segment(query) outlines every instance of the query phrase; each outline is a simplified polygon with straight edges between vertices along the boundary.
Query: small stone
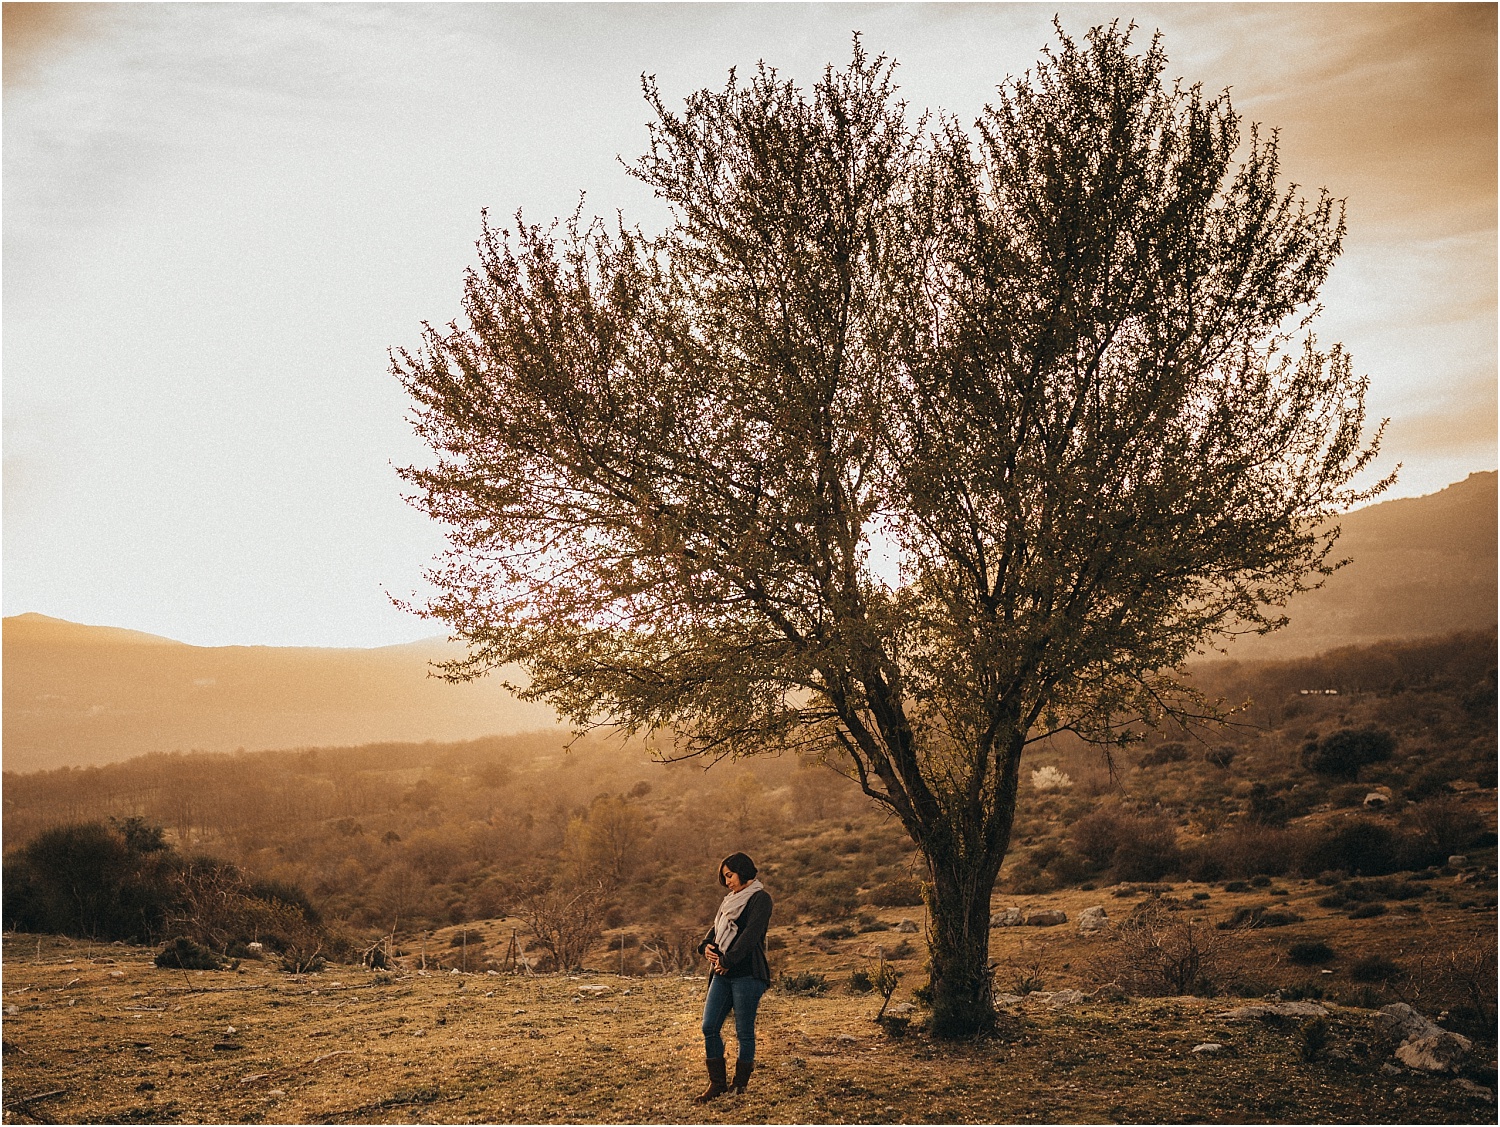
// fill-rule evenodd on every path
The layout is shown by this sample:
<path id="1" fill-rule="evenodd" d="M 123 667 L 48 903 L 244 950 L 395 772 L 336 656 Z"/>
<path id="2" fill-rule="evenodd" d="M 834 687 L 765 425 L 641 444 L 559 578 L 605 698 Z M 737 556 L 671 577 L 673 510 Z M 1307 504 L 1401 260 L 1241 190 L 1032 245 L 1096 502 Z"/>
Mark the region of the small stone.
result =
<path id="1" fill-rule="evenodd" d="M 1486 1102 L 1494 1102 L 1494 1094 L 1491 1089 L 1462 1078 L 1453 1080 L 1454 1086 L 1465 1092 Z"/>
<path id="2" fill-rule="evenodd" d="M 286 1095 L 286 1091 L 280 1088 L 276 1088 L 269 1091 L 267 1094 L 272 1097 L 280 1097 Z"/>
<path id="3" fill-rule="evenodd" d="M 1224 1047 L 1222 1043 L 1202 1043 L 1192 1047 L 1191 1053 L 1199 1055 L 1215 1055 L 1223 1051 Z"/>
<path id="4" fill-rule="evenodd" d="M 1380 1068 L 1380 1072 L 1385 1075 L 1401 1075 L 1404 1070 L 1399 1067 L 1388 1062 L 1384 1062 Z"/>
<path id="5" fill-rule="evenodd" d="M 1363 798 L 1363 804 L 1366 808 L 1373 809 L 1382 808 L 1389 804 L 1390 798 L 1388 795 L 1378 792 L 1370 792 Z"/>
<path id="6" fill-rule="evenodd" d="M 916 1006 L 911 1003 L 897 1003 L 886 1008 L 887 1015 L 894 1016 L 902 1016 L 909 1015 L 915 1012 Z"/>
<path id="7" fill-rule="evenodd" d="M 108 972 L 110 978 L 124 978 L 124 972 L 116 970 Z"/>
<path id="8" fill-rule="evenodd" d="M 1450 855 L 1447 860 L 1448 867 L 1456 869 L 1461 869 L 1467 867 L 1470 863 L 1470 858 L 1466 855 Z"/>

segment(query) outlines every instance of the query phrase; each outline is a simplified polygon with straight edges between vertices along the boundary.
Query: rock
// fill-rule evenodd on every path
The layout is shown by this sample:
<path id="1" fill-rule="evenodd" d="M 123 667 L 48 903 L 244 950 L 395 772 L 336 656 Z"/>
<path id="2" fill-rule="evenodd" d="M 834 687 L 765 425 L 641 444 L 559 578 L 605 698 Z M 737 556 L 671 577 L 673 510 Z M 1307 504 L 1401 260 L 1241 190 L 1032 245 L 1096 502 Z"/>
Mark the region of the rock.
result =
<path id="1" fill-rule="evenodd" d="M 1074 989 L 1065 989 L 1054 992 L 1047 1001 L 1050 1008 L 1057 1009 L 1067 1005 L 1074 1005 L 1086 1001 L 1086 995 L 1081 991 Z"/>
<path id="2" fill-rule="evenodd" d="M 1109 922 L 1106 910 L 1103 906 L 1095 906 L 1084 909 L 1080 914 L 1077 921 L 1079 934 L 1089 934 L 1103 930 L 1109 926 Z"/>
<path id="3" fill-rule="evenodd" d="M 1023 996 L 1011 993 L 1004 993 L 995 996 L 993 1000 L 996 1005 L 1013 1005 L 1023 1002 Z"/>
<path id="4" fill-rule="evenodd" d="M 1019 908 L 1012 907 L 1004 909 L 992 916 L 991 928 L 1019 926 L 1024 922 L 1022 913 Z"/>
<path id="5" fill-rule="evenodd" d="M 1395 1003 L 1383 1007 L 1375 1017 L 1376 1022 L 1386 1033 L 1399 1040 L 1433 1037 L 1442 1032 L 1441 1028 L 1405 1003 Z"/>
<path id="6" fill-rule="evenodd" d="M 1412 1069 L 1428 1072 L 1455 1072 L 1471 1051 L 1472 1045 L 1468 1038 L 1441 1029 L 1437 1035 L 1409 1039 L 1401 1044 L 1396 1051 L 1396 1059 Z"/>
<path id="7" fill-rule="evenodd" d="M 910 934 L 918 932 L 918 925 L 913 921 L 904 917 L 896 926 L 897 932 Z"/>
<path id="8" fill-rule="evenodd" d="M 257 941 L 253 941 L 246 944 L 246 948 L 256 957 L 264 953 L 264 947 L 263 943 Z"/>
<path id="9" fill-rule="evenodd" d="M 1377 809 L 1382 808 L 1389 804 L 1390 798 L 1388 795 L 1378 792 L 1371 792 L 1366 795 L 1363 801 L 1364 807 L 1371 809 Z"/>
<path id="10" fill-rule="evenodd" d="M 599 997 L 611 992 L 609 986 L 600 984 L 596 985 L 591 984 L 578 986 L 578 993 L 583 996 L 592 997 Z"/>
<path id="11" fill-rule="evenodd" d="M 1203 1043 L 1192 1047 L 1191 1052 L 1197 1055 L 1216 1055 L 1223 1051 L 1225 1045 L 1218 1043 Z"/>
<path id="12" fill-rule="evenodd" d="M 1047 909 L 1029 913 L 1025 918 L 1024 923 L 1029 926 L 1056 926 L 1067 922 L 1067 917 L 1064 911 L 1057 909 Z"/>
<path id="13" fill-rule="evenodd" d="M 1380 1072 L 1385 1075 L 1401 1075 L 1404 1071 L 1397 1066 L 1385 1061 L 1380 1068 Z"/>
<path id="14" fill-rule="evenodd" d="M 887 1007 L 886 1012 L 887 1016 L 908 1016 L 912 1014 L 916 1011 L 916 1006 L 911 1003 L 897 1003 Z"/>
<path id="15" fill-rule="evenodd" d="M 1280 1002 L 1239 1007 L 1215 1015 L 1219 1020 L 1232 1021 L 1264 1020 L 1275 1017 L 1326 1017 L 1329 1011 L 1314 1002 Z"/>
<path id="16" fill-rule="evenodd" d="M 1466 1079 L 1460 1078 L 1453 1081 L 1454 1086 L 1465 1092 L 1486 1102 L 1494 1102 L 1494 1093 L 1490 1088 L 1484 1087 Z"/>
<path id="17" fill-rule="evenodd" d="M 1467 867 L 1470 863 L 1470 858 L 1466 855 L 1450 855 L 1447 860 L 1448 867 L 1456 869 L 1461 869 Z"/>

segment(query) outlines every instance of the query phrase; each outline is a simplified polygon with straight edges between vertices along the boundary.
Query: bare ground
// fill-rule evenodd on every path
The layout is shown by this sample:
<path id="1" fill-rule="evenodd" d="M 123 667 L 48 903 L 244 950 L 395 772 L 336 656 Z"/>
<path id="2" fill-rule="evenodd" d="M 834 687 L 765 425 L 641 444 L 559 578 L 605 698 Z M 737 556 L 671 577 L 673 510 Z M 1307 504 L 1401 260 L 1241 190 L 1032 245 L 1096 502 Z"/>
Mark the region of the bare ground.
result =
<path id="1" fill-rule="evenodd" d="M 833 989 L 818 997 L 769 991 L 761 1007 L 759 1066 L 748 1093 L 697 1106 L 690 1099 L 703 1086 L 699 1021 L 703 979 L 598 975 L 524 977 L 335 967 L 316 975 L 290 976 L 268 962 L 247 962 L 235 971 L 183 972 L 155 968 L 148 949 L 17 935 L 3 941 L 5 1122 L 424 1122 L 829 1122 L 1233 1122 L 1494 1123 L 1494 1104 L 1450 1079 L 1381 1069 L 1390 1056 L 1370 1010 L 1331 1005 L 1329 1051 L 1305 1064 L 1298 1024 L 1228 1023 L 1216 1017 L 1238 1001 L 1177 997 L 1051 1008 L 1038 996 L 1008 1008 L 999 1037 L 978 1043 L 940 1046 L 915 1033 L 893 1040 L 871 1021 L 880 999 Z M 1226 1046 L 1216 1057 L 1191 1052 L 1204 1041 Z"/>

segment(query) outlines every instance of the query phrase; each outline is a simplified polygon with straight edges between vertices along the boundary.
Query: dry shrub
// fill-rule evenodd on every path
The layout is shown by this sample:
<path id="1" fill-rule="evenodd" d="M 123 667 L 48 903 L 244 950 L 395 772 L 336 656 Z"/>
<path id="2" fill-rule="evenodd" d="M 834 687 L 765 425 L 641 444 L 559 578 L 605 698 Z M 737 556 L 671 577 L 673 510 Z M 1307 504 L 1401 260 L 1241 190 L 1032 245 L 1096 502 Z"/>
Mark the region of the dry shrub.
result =
<path id="1" fill-rule="evenodd" d="M 1115 981 L 1126 991 L 1141 996 L 1214 995 L 1231 972 L 1243 948 L 1242 932 L 1217 930 L 1202 917 L 1174 912 L 1155 896 L 1142 903 L 1115 931 L 1112 944 L 1095 967 L 1100 981 Z"/>
<path id="2" fill-rule="evenodd" d="M 680 928 L 667 932 L 657 933 L 642 944 L 642 960 L 647 968 L 663 974 L 680 974 L 693 968 L 698 958 L 697 945 L 702 940 L 703 930 Z"/>
<path id="3" fill-rule="evenodd" d="M 1471 1038 L 1493 1042 L 1496 1038 L 1497 958 L 1497 937 L 1490 933 L 1476 936 L 1458 937 L 1442 945 L 1424 945 L 1414 951 L 1403 952 L 1405 971 L 1398 985 L 1402 1000 L 1424 1013 L 1449 1015 L 1442 1024 Z"/>
<path id="4" fill-rule="evenodd" d="M 1084 861 L 1089 871 L 1097 872 L 1112 866 L 1116 879 L 1123 881 L 1149 881 L 1159 879 L 1176 868 L 1179 862 L 1175 826 L 1165 817 L 1136 815 L 1116 808 L 1103 808 L 1083 817 L 1073 824 L 1069 834 L 1073 849 Z"/>
<path id="5" fill-rule="evenodd" d="M 551 956 L 551 960 L 558 970 L 573 971 L 582 967 L 584 956 L 602 934 L 607 903 L 604 888 L 599 884 L 567 885 L 545 883 L 533 886 L 524 893 L 521 903 L 521 915 L 531 927 L 539 945 Z"/>

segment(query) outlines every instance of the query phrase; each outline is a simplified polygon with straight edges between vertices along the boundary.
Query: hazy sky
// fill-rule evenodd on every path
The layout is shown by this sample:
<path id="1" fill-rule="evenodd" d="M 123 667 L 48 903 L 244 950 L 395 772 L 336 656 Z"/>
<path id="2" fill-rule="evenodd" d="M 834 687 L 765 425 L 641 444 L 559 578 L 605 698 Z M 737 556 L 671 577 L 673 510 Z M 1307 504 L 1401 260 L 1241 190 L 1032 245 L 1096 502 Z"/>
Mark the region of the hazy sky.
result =
<path id="1" fill-rule="evenodd" d="M 657 226 L 664 212 L 616 163 L 644 151 L 648 116 L 639 75 L 652 72 L 673 102 L 762 58 L 807 85 L 828 62 L 845 63 L 856 28 L 873 51 L 895 55 L 907 100 L 972 119 L 1002 79 L 1033 64 L 1057 10 L 1071 34 L 1116 17 L 1164 32 L 1172 76 L 1232 90 L 1238 110 L 1281 131 L 1285 176 L 1349 199 L 1346 250 L 1325 288 L 1321 340 L 1342 340 L 1371 381 L 1371 415 L 1392 417 L 1383 464 L 1405 463 L 1395 495 L 1424 494 L 1496 464 L 1496 8 L 1492 5 L 364 5 L 146 4 L 61 6 L 4 4 L 3 205 L 4 609 L 134 628 L 200 644 L 378 645 L 435 633 L 387 601 L 419 589 L 421 567 L 442 544 L 436 529 L 403 503 L 392 465 L 420 459 L 386 350 L 418 342 L 421 323 L 455 318 L 483 207 L 543 219 L 570 212 L 584 190 L 589 211 Z"/>

